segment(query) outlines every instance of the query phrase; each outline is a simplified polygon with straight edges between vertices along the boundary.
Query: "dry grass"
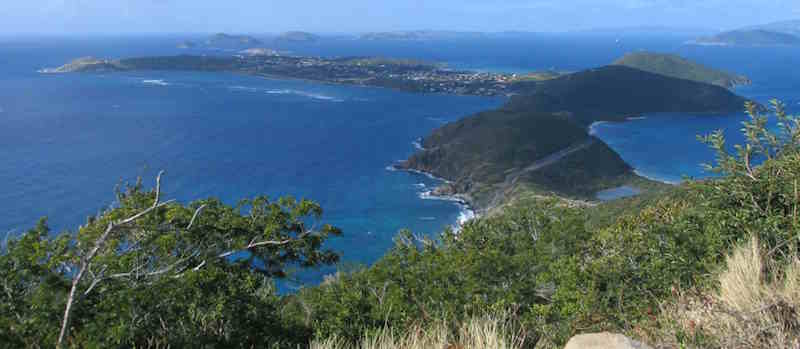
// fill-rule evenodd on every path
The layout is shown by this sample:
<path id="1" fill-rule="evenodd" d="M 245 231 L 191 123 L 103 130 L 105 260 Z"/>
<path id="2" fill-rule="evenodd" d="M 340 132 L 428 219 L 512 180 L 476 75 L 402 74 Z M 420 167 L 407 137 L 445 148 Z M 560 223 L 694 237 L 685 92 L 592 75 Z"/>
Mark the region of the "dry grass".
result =
<path id="1" fill-rule="evenodd" d="M 425 329 L 417 327 L 405 333 L 399 334 L 389 329 L 385 329 L 363 339 L 360 344 L 355 346 L 333 337 L 323 341 L 316 341 L 311 344 L 310 349 L 515 349 L 522 348 L 525 339 L 523 334 L 502 317 L 487 317 L 475 317 L 461 325 L 457 331 L 452 332 L 442 323 Z"/>
<path id="2" fill-rule="evenodd" d="M 789 263 L 778 263 L 768 255 L 757 239 L 753 238 L 747 243 L 735 249 L 726 261 L 726 269 L 718 275 L 719 289 L 712 294 L 678 295 L 678 302 L 665 308 L 665 319 L 673 329 L 667 338 L 674 343 L 684 342 L 697 347 L 742 348 L 800 348 L 800 260 L 795 256 L 788 258 Z"/>

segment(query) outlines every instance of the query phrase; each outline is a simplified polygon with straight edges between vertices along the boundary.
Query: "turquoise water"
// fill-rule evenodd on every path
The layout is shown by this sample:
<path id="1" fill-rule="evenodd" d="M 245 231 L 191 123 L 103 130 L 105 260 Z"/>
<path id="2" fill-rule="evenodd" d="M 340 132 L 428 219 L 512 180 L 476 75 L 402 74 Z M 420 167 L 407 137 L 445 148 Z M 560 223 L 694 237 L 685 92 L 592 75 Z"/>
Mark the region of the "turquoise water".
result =
<path id="1" fill-rule="evenodd" d="M 455 222 L 466 212 L 457 203 L 420 198 L 438 181 L 418 174 L 387 171 L 387 166 L 414 153 L 412 142 L 444 123 L 503 104 L 501 99 L 456 96 L 411 94 L 391 90 L 265 79 L 231 74 L 205 74 L 178 72 L 145 72 L 99 75 L 40 75 L 35 70 L 59 65 L 80 56 L 118 57 L 182 53 L 174 47 L 183 37 L 111 37 L 103 38 L 0 38 L 0 231 L 18 233 L 33 225 L 40 216 L 48 216 L 55 229 L 74 229 L 90 215 L 112 203 L 114 186 L 121 180 L 152 179 L 159 169 L 168 171 L 164 181 L 166 196 L 185 201 L 214 196 L 232 204 L 241 197 L 293 195 L 319 201 L 325 210 L 324 221 L 343 228 L 345 234 L 328 245 L 343 253 L 344 262 L 370 264 L 385 253 L 400 228 L 430 235 Z M 686 47 L 681 44 L 686 38 L 611 38 L 602 36 L 546 35 L 523 39 L 429 42 L 372 42 L 342 41 L 280 47 L 298 53 L 330 56 L 367 55 L 413 58 L 447 62 L 454 67 L 487 70 L 523 71 L 547 69 L 574 70 L 602 65 L 629 51 L 643 49 L 680 53 L 701 62 L 751 75 L 756 84 L 737 90 L 743 95 L 761 100 L 778 96 L 795 106 L 800 100 L 795 88 L 800 85 L 800 72 L 793 70 L 799 51 L 790 49 L 735 49 Z M 675 182 L 684 175 L 703 176 L 698 164 L 712 158 L 694 136 L 720 128 L 736 132 L 743 116 L 648 115 L 643 119 L 620 123 L 596 125 L 594 131 L 642 174 Z M 299 275 L 300 282 L 313 284 L 321 279 L 322 272 Z"/>
<path id="2" fill-rule="evenodd" d="M 637 188 L 625 185 L 620 187 L 603 190 L 597 193 L 596 196 L 597 199 L 603 201 L 610 201 L 622 198 L 630 197 L 638 195 L 641 193 L 641 190 Z"/>

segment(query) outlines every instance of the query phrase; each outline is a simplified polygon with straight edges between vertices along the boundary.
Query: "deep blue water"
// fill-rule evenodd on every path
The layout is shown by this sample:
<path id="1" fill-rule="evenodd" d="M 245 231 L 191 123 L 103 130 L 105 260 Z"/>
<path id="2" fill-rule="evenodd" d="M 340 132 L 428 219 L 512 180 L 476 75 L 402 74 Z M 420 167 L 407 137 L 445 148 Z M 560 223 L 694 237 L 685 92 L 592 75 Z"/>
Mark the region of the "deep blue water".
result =
<path id="1" fill-rule="evenodd" d="M 743 112 L 727 115 L 701 115 L 669 114 L 649 115 L 620 123 L 604 123 L 595 125 L 592 131 L 614 149 L 642 175 L 655 179 L 674 183 L 679 182 L 685 177 L 702 178 L 712 175 L 703 170 L 702 163 L 713 163 L 713 151 L 697 141 L 697 136 L 711 133 L 718 129 L 724 131 L 728 145 L 739 144 L 744 141 L 741 131 L 742 123 L 749 119 Z M 800 59 L 800 48 L 781 47 L 765 48 L 737 48 L 688 46 L 681 46 L 673 52 L 708 65 L 747 75 L 753 80 L 753 85 L 735 88 L 736 93 L 766 105 L 773 98 L 783 101 L 790 113 L 800 114 L 800 71 L 796 68 Z"/>
<path id="2" fill-rule="evenodd" d="M 464 209 L 453 203 L 420 199 L 420 194 L 438 182 L 425 176 L 385 170 L 388 165 L 413 153 L 412 142 L 445 122 L 501 105 L 502 99 L 458 96 L 413 94 L 383 89 L 351 87 L 296 81 L 270 80 L 239 75 L 174 72 L 145 72 L 99 75 L 40 75 L 35 70 L 59 65 L 80 56 L 117 57 L 182 53 L 174 47 L 183 37 L 44 38 L 0 38 L 0 230 L 18 233 L 33 225 L 39 216 L 48 216 L 55 229 L 71 229 L 113 201 L 113 187 L 121 180 L 131 180 L 140 175 L 150 182 L 159 168 L 168 171 L 164 180 L 165 196 L 185 201 L 214 196 L 231 203 L 242 197 L 292 195 L 320 201 L 325 211 L 323 220 L 343 229 L 345 234 L 329 245 L 342 252 L 345 262 L 372 264 L 389 248 L 396 233 L 404 227 L 419 233 L 435 233 L 455 222 Z M 466 41 L 402 42 L 367 42 L 343 40 L 309 44 L 286 44 L 273 47 L 305 55 L 338 56 L 361 55 L 414 58 L 448 63 L 451 67 L 483 70 L 522 71 L 549 69 L 576 70 L 603 65 L 629 51 L 642 49 L 679 53 L 704 63 L 750 75 L 756 83 L 737 92 L 761 100 L 778 97 L 796 105 L 800 98 L 795 92 L 800 76 L 793 66 L 800 54 L 796 49 L 732 49 L 683 46 L 684 37 L 538 35 L 529 37 Z M 595 132 L 645 175 L 667 180 L 700 175 L 698 164 L 712 158 L 694 136 L 718 128 L 736 131 L 743 116 L 718 116 L 654 115 L 642 120 L 596 126 Z M 320 281 L 320 273 L 301 276 L 306 283 Z"/>

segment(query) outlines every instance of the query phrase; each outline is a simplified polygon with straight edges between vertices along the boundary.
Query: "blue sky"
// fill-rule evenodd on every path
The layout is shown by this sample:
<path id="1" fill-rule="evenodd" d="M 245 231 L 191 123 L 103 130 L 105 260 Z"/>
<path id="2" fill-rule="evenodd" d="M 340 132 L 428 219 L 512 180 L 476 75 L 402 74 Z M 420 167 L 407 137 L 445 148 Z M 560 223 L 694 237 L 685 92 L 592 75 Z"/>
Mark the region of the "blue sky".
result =
<path id="1" fill-rule="evenodd" d="M 773 21 L 800 18 L 800 0 L 502 0 L 422 0 L 404 1 L 356 0 L 0 0 L 0 32 L 5 33 L 68 33 L 226 32 L 266 33 L 298 30 L 331 33 L 425 29 L 487 31 L 519 30 L 524 31 L 562 31 L 612 27 L 655 26 L 719 29 L 727 29 Z"/>

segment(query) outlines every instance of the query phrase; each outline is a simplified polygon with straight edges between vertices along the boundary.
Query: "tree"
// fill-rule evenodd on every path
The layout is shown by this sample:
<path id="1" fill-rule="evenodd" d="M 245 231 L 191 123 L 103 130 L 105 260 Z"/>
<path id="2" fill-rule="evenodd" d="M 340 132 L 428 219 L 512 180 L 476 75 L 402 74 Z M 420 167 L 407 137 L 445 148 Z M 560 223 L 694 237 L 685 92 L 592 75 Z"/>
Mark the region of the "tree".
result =
<path id="1" fill-rule="evenodd" d="M 47 238 L 48 230 L 44 221 L 35 229 L 9 244 L 7 251 L 0 258 L 0 263 L 11 268 L 1 272 L 10 292 L 9 300 L 18 301 L 17 293 L 26 303 L 37 292 L 48 295 L 47 305 L 49 309 L 60 303 L 64 305 L 57 345 L 62 346 L 69 341 L 70 333 L 95 326 L 92 321 L 122 315 L 109 308 L 110 315 L 93 311 L 108 306 L 108 300 L 137 299 L 158 289 L 169 295 L 169 287 L 187 290 L 198 285 L 221 292 L 237 292 L 241 289 L 266 290 L 270 295 L 271 279 L 287 276 L 286 267 L 296 265 L 307 267 L 334 264 L 339 256 L 332 251 L 323 249 L 323 243 L 330 235 L 340 235 L 340 230 L 329 225 L 316 225 L 322 214 L 322 208 L 312 201 L 283 198 L 273 202 L 265 197 L 243 200 L 235 206 L 229 206 L 215 199 L 202 200 L 185 205 L 172 201 L 161 201 L 161 173 L 153 190 L 144 190 L 140 181 L 119 192 L 117 206 L 91 219 L 75 233 L 65 232 L 52 239 Z M 176 314 L 183 310 L 182 305 L 197 303 L 197 299 L 168 299 L 154 306 L 162 308 L 169 305 Z M 145 304 L 127 304 L 128 309 L 135 309 L 139 318 L 149 309 Z M 20 307 L 11 302 L 3 304 L 11 311 L 24 312 Z M 35 321 L 53 317 L 48 314 L 32 314 Z M 124 340 L 135 342 L 141 339 L 128 337 Z M 17 321 L 25 321 L 25 316 L 18 314 Z M 46 284 L 58 285 L 52 290 Z M 226 283 L 244 283 L 232 286 Z"/>

